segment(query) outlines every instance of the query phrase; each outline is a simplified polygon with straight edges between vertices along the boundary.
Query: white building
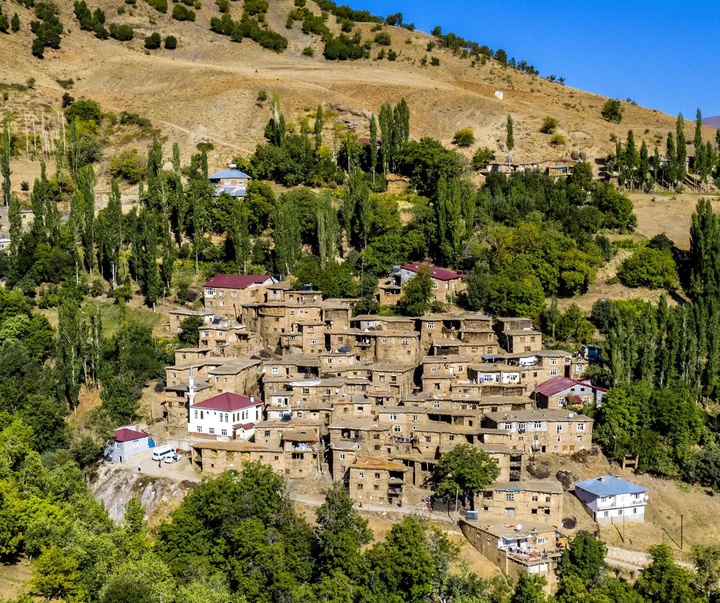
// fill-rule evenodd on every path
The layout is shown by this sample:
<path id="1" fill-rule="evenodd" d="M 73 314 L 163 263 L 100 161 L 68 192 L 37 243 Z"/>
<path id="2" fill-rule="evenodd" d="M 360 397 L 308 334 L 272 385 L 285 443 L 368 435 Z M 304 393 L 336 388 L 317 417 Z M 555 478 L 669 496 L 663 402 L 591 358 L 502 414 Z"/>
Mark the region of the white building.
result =
<path id="1" fill-rule="evenodd" d="M 225 392 L 204 401 L 194 403 L 194 391 L 189 406 L 189 412 L 188 433 L 193 434 L 206 434 L 221 437 L 245 439 L 251 438 L 254 433 L 255 424 L 262 419 L 262 400 L 257 400 L 252 396 L 248 397 L 229 392 Z"/>
<path id="2" fill-rule="evenodd" d="M 647 489 L 620 478 L 609 475 L 599 477 L 575 483 L 575 495 L 580 500 L 597 523 L 638 522 L 644 521 L 644 513 L 648 498 Z"/>
<path id="3" fill-rule="evenodd" d="M 131 427 L 124 427 L 117 429 L 114 433 L 113 442 L 108 452 L 111 458 L 111 463 L 122 463 L 130 458 L 148 450 L 149 442 L 148 435 Z"/>

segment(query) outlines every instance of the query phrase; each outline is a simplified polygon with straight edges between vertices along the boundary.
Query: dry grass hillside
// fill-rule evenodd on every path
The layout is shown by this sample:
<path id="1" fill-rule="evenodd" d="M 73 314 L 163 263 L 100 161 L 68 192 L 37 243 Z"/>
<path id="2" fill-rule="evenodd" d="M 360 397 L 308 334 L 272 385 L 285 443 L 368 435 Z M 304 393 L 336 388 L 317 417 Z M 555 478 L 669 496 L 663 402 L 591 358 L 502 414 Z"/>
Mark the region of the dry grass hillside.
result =
<path id="1" fill-rule="evenodd" d="M 467 125 L 475 130 L 478 146 L 490 146 L 504 159 L 505 119 L 511 113 L 515 122 L 515 161 L 553 160 L 568 157 L 572 149 L 584 150 L 590 158 L 603 156 L 613 148 L 612 134 L 624 138 L 629 128 L 635 131 L 637 140 L 644 137 L 651 148 L 674 126 L 674 117 L 623 102 L 625 117 L 620 125 L 610 124 L 599 115 L 604 98 L 500 66 L 495 60 L 473 67 L 470 59 L 463 59 L 443 50 L 426 51 L 430 35 L 393 27 L 383 27 L 392 36 L 392 48 L 399 53 L 398 60 L 325 61 L 319 37 L 302 34 L 299 21 L 291 31 L 284 27 L 293 0 L 273 0 L 266 19 L 272 28 L 289 38 L 289 47 L 282 55 L 266 50 L 246 38 L 240 45 L 208 30 L 210 17 L 220 15 L 213 0 L 203 0 L 195 23 L 175 21 L 139 0 L 134 8 L 118 0 L 91 0 L 88 5 L 105 9 L 108 21 L 133 25 L 137 37 L 129 43 L 97 40 L 91 32 L 81 31 L 69 0 L 58 0 L 65 30 L 60 51 L 47 50 L 44 61 L 31 57 L 30 11 L 14 4 L 8 6 L 19 13 L 22 25 L 20 33 L 0 36 L 0 81 L 10 98 L 0 109 L 0 115 L 13 111 L 22 127 L 24 117 L 58 110 L 63 91 L 56 80 L 74 79 L 73 96 L 98 100 L 106 110 L 134 112 L 150 118 L 168 140 L 178 140 L 186 157 L 200 140 L 214 143 L 215 149 L 210 162 L 218 164 L 234 154 L 249 155 L 262 136 L 269 108 L 255 106 L 258 90 L 280 94 L 288 123 L 312 114 L 318 102 L 333 110 L 325 140 L 332 140 L 332 122 L 345 122 L 362 134 L 366 126 L 365 112 L 378 112 L 381 104 L 406 98 L 412 111 L 411 136 L 432 136 L 449 145 L 456 130 Z M 144 50 L 143 37 L 154 31 L 179 38 L 177 50 Z M 565 146 L 551 147 L 549 136 L 538 132 L 544 117 L 549 115 L 559 120 L 559 131 L 568 138 Z M 23 84 L 31 77 L 36 79 L 36 90 L 18 90 L 7 85 Z M 440 67 L 420 66 L 424 55 L 439 57 Z M 242 2 L 232 2 L 231 15 L 237 20 L 242 10 Z M 364 39 L 373 39 L 369 24 L 359 24 Z M 301 55 L 305 46 L 314 46 L 315 59 Z M 493 91 L 503 90 L 504 100 L 495 98 Z M 688 123 L 687 139 L 692 140 L 692 123 Z M 130 13 L 116 14 L 119 7 L 126 7 Z M 327 23 L 339 31 L 333 16 Z M 373 45 L 372 56 L 376 56 L 380 47 Z M 311 0 L 307 6 L 319 12 Z"/>

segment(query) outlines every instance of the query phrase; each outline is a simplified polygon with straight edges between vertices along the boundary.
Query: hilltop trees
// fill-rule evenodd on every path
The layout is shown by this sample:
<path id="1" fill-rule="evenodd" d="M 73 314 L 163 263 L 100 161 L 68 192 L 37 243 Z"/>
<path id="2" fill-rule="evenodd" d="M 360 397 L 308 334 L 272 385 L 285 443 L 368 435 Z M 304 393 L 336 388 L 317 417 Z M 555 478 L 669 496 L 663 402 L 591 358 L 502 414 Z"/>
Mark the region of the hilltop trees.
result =
<path id="1" fill-rule="evenodd" d="M 601 114 L 604 119 L 609 122 L 618 124 L 622 121 L 623 111 L 620 101 L 616 99 L 608 99 L 602 107 Z"/>

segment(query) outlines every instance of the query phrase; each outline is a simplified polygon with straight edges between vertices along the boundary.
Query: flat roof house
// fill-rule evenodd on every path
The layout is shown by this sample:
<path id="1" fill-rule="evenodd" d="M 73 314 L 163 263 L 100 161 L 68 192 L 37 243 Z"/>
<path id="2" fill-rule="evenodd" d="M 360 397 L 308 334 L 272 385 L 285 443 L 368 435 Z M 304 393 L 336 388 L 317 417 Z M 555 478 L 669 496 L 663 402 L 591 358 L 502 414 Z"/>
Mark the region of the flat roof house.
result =
<path id="1" fill-rule="evenodd" d="M 595 521 L 600 524 L 620 522 L 644 522 L 644 513 L 648 498 L 647 489 L 616 476 L 605 475 L 599 477 L 575 483 L 575 494 Z"/>
<path id="2" fill-rule="evenodd" d="M 223 192 L 232 197 L 245 197 L 247 192 L 247 186 L 251 177 L 247 174 L 233 167 L 231 167 L 212 174 L 208 178 L 211 184 L 215 185 L 215 196 L 220 196 Z"/>

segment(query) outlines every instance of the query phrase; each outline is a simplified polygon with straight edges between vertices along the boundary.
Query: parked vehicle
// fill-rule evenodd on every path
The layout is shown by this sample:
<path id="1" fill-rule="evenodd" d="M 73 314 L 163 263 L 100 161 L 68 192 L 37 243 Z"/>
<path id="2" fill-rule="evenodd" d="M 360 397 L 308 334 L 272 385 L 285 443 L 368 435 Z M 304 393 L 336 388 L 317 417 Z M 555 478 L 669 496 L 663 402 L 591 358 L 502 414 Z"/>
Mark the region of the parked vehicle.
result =
<path id="1" fill-rule="evenodd" d="M 183 457 L 179 454 L 175 453 L 172 454 L 164 457 L 164 462 L 167 463 L 173 463 L 181 460 L 182 458 Z"/>
<path id="2" fill-rule="evenodd" d="M 152 455 L 152 461 L 162 461 L 167 457 L 171 455 L 175 454 L 175 449 L 170 446 L 162 446 L 154 449 Z"/>

